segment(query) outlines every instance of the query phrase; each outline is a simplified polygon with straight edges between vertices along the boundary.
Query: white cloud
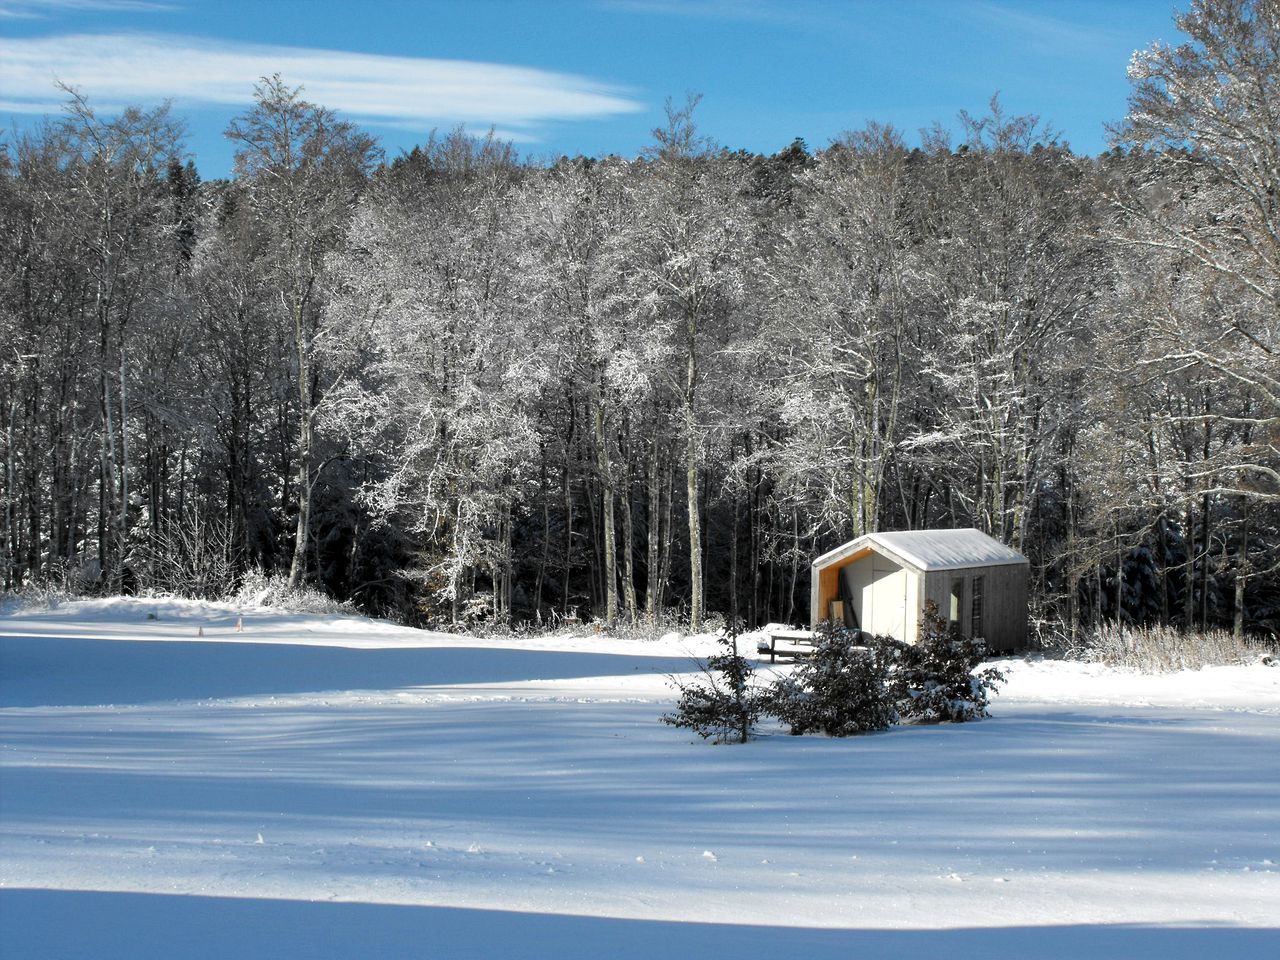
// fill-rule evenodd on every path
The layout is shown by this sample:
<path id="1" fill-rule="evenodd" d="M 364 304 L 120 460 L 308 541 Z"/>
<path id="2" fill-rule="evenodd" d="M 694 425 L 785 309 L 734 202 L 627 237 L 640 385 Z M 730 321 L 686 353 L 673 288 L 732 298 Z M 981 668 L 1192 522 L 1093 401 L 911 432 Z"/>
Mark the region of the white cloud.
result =
<path id="1" fill-rule="evenodd" d="M 109 102 L 150 103 L 169 98 L 185 103 L 241 106 L 252 101 L 252 87 L 258 78 L 278 73 L 291 85 L 303 85 L 305 98 L 366 122 L 413 129 L 460 123 L 476 126 L 500 125 L 527 136 L 535 126 L 551 121 L 603 117 L 645 109 L 622 90 L 586 77 L 531 68 L 480 62 L 377 55 L 299 47 L 235 44 L 166 34 L 100 34 L 0 39 L 0 86 L 8 112 L 47 113 L 56 80 L 78 87 L 97 105 Z"/>
<path id="2" fill-rule="evenodd" d="M 600 7 L 650 15 L 701 17 L 719 19 L 773 19 L 786 8 L 768 0 L 600 0 Z"/>
<path id="3" fill-rule="evenodd" d="M 173 4 L 159 0 L 0 0 L 0 19 L 35 19 L 66 12 L 88 11 L 129 13 L 144 12 L 165 12 L 177 9 Z"/>
<path id="4" fill-rule="evenodd" d="M 1003 30 L 1019 33 L 1042 48 L 1061 51 L 1066 47 L 1074 49 L 1097 50 L 1104 45 L 1120 38 L 1113 31 L 1077 22 L 1072 22 L 1041 12 L 1013 7 L 993 0 L 980 0 L 965 10 Z"/>
<path id="5" fill-rule="evenodd" d="M 596 0 L 600 9 L 658 17 L 674 17 L 709 20 L 770 23 L 782 26 L 828 29 L 842 22 L 842 9 L 826 0 Z"/>

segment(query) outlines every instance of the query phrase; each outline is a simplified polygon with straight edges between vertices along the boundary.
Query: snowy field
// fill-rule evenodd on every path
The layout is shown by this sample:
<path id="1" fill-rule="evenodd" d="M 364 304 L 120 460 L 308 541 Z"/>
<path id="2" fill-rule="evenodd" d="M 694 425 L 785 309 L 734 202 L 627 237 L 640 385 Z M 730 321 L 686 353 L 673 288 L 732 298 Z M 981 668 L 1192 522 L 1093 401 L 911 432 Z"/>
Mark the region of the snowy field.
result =
<path id="1" fill-rule="evenodd" d="M 239 634 L 233 608 L 180 602 L 110 600 L 0 617 L 0 957 L 9 958 L 589 958 L 686 956 L 843 958 L 1280 957 L 1280 669 L 1254 666 L 1146 678 L 1079 664 L 1006 662 L 1011 680 L 985 723 L 892 730 L 847 741 L 773 734 L 745 747 L 712 747 L 656 720 L 674 701 L 667 680 L 711 644 L 574 639 L 498 642 L 424 633 L 370 621 L 247 611 Z"/>

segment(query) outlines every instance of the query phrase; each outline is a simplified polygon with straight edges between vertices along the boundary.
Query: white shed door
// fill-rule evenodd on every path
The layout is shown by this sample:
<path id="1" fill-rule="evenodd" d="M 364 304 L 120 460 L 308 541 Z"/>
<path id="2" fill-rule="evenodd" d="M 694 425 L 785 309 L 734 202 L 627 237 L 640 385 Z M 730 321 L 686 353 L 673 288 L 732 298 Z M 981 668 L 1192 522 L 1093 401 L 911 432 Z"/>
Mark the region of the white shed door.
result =
<path id="1" fill-rule="evenodd" d="M 887 635 L 902 640 L 906 640 L 908 575 L 906 570 L 879 556 L 874 556 L 872 566 L 872 579 L 864 593 L 864 609 L 869 604 L 871 611 L 870 623 L 864 623 L 864 628 L 878 635 Z"/>

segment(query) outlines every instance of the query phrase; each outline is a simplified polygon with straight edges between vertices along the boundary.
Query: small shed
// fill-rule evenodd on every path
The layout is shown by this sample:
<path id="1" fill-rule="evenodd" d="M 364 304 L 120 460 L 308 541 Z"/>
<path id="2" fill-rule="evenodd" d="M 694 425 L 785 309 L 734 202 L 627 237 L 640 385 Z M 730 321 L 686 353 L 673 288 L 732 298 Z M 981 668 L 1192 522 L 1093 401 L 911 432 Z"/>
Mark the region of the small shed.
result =
<path id="1" fill-rule="evenodd" d="M 915 643 L 926 600 L 932 600 L 941 614 L 966 635 L 985 639 L 990 650 L 1010 650 L 1026 644 L 1028 625 L 1028 561 L 1025 556 L 975 528 L 942 530 L 882 532 L 864 535 L 815 559 L 812 564 L 811 625 L 815 630 L 824 619 L 842 619 L 847 626 Z"/>

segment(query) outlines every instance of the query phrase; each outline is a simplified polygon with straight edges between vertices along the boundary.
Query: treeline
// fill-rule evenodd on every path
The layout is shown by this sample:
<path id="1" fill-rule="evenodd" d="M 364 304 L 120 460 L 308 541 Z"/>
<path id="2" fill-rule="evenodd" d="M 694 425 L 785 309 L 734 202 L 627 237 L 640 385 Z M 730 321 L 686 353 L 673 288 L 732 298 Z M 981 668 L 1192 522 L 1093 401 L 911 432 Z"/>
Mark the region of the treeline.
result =
<path id="1" fill-rule="evenodd" d="M 152 588 L 219 596 L 253 567 L 315 585 L 373 611 L 428 624 L 600 617 L 604 621 L 735 616 L 752 623 L 806 619 L 810 558 L 867 530 L 977 525 L 1030 556 L 1036 615 L 1052 630 L 1111 620 L 1275 631 L 1280 620 L 1280 100 L 1280 24 L 1275 3 L 1213 0 L 1179 20 L 1192 42 L 1180 51 L 1154 47 L 1134 59 L 1130 117 L 1114 132 L 1121 147 L 1098 158 L 1076 156 L 1034 117 L 962 114 L 956 138 L 935 127 L 912 149 L 893 128 L 872 125 L 812 154 L 800 140 L 772 157 L 724 150 L 698 136 L 694 100 L 674 106 L 640 157 L 522 162 L 504 142 L 452 132 L 387 162 L 373 139 L 273 77 L 227 132 L 237 146 L 234 177 L 202 183 L 165 108 L 101 116 L 76 92 L 63 116 L 7 140 L 0 158 L 0 404 L 3 482 L 0 578 L 6 588 L 52 579 L 107 593 Z"/>

